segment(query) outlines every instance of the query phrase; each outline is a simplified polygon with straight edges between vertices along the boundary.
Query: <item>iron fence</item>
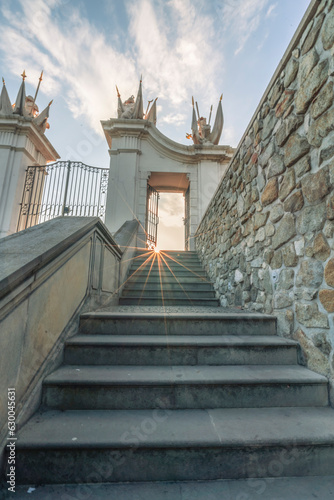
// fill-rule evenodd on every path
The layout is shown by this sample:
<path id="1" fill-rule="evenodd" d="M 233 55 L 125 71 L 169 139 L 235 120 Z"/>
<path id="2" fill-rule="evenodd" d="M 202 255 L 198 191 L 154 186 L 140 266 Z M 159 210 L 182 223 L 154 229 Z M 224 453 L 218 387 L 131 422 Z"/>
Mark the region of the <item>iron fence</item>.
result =
<path id="1" fill-rule="evenodd" d="M 58 161 L 58 162 L 42 166 L 29 166 L 27 169 L 17 230 L 19 231 L 59 216 L 98 216 L 104 221 L 109 173 L 109 169 L 89 166 L 80 162 Z"/>

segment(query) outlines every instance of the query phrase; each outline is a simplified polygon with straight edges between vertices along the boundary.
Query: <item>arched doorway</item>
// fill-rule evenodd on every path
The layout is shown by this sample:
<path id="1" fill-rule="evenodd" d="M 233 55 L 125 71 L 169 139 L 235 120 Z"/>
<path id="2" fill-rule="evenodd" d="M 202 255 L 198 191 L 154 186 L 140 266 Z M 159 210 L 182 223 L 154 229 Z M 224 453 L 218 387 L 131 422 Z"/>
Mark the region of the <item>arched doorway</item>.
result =
<path id="1" fill-rule="evenodd" d="M 147 193 L 146 228 L 148 236 L 148 246 L 157 246 L 161 249 L 168 250 L 181 250 L 188 249 L 189 243 L 189 217 L 186 216 L 189 211 L 189 180 L 187 174 L 171 172 L 152 172 L 148 180 Z"/>

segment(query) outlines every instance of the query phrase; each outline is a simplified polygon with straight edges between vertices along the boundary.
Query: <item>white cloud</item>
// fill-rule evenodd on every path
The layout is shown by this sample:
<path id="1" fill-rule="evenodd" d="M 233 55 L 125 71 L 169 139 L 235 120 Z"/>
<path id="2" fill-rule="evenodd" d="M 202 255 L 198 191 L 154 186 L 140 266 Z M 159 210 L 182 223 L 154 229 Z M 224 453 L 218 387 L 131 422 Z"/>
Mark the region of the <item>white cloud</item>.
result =
<path id="1" fill-rule="evenodd" d="M 220 10 L 220 14 L 225 31 L 229 31 L 232 37 L 236 40 L 237 46 L 235 50 L 235 55 L 239 54 L 243 49 L 250 36 L 257 30 L 260 25 L 261 19 L 265 8 L 270 0 L 229 0 L 225 2 Z"/>
<path id="2" fill-rule="evenodd" d="M 10 71 L 18 76 L 25 67 L 30 82 L 37 81 L 41 68 L 45 70 L 41 91 L 51 98 L 58 96 L 64 98 L 74 117 L 81 117 L 96 131 L 101 133 L 100 120 L 116 115 L 116 99 L 115 84 L 117 84 L 123 97 L 136 94 L 139 76 L 143 72 L 144 99 L 158 96 L 163 103 L 166 115 L 161 123 L 183 124 L 188 117 L 184 113 L 191 95 L 196 92 L 199 100 L 207 106 L 219 93 L 215 86 L 216 78 L 222 66 L 222 54 L 214 38 L 213 18 L 200 11 L 202 0 L 168 0 L 141 0 L 127 3 L 130 34 L 121 52 L 75 7 L 76 3 L 63 0 L 19 0 L 22 11 L 16 15 L 4 4 L 0 7 L 7 23 L 1 27 L 3 60 Z M 66 18 L 62 13 L 65 4 Z"/>
<path id="3" fill-rule="evenodd" d="M 267 12 L 266 15 L 267 18 L 271 17 L 275 15 L 274 12 L 278 5 L 276 2 L 275 4 L 271 4 L 269 7 Z"/>
<path id="4" fill-rule="evenodd" d="M 188 119 L 189 121 L 189 116 L 185 114 L 178 113 L 174 114 L 175 113 L 170 113 L 170 114 L 163 116 L 162 117 L 160 120 L 161 123 L 164 123 L 177 125 L 181 125 L 185 124 Z"/>

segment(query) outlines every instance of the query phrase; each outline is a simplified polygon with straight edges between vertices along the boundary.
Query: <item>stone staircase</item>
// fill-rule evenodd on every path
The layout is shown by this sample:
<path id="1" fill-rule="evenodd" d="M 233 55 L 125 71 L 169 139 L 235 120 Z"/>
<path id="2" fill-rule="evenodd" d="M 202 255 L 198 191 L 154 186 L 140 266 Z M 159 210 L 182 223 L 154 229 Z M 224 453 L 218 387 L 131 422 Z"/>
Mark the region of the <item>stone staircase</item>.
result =
<path id="1" fill-rule="evenodd" d="M 219 301 L 215 297 L 215 293 L 212 285 L 202 267 L 196 252 L 187 251 L 183 252 L 177 251 L 160 252 L 160 253 L 140 251 L 135 255 L 129 274 L 129 278 L 123 289 L 119 305 L 152 305 L 179 306 L 183 305 L 192 306 L 219 306 Z"/>
<path id="2" fill-rule="evenodd" d="M 246 488 L 242 478 L 260 478 L 330 476 L 334 469 L 334 411 L 329 407 L 327 379 L 298 364 L 298 346 L 296 342 L 276 336 L 276 319 L 271 316 L 241 312 L 227 312 L 217 307 L 137 307 L 122 307 L 112 312 L 88 313 L 81 315 L 79 332 L 66 342 L 63 365 L 44 380 L 42 408 L 19 432 L 17 444 L 17 477 L 21 484 L 119 483 L 140 482 L 210 481 L 235 478 Z M 140 284 L 146 274 L 138 270 L 134 300 L 136 305 L 141 301 Z M 180 498 L 176 496 L 155 493 L 151 482 L 153 494 L 144 498 Z M 131 288 L 128 281 L 122 298 L 129 301 Z M 166 271 L 162 287 L 173 284 Z M 121 499 L 137 497 L 123 491 Z M 209 496 L 204 491 L 202 496 L 190 496 L 207 500 Z M 188 274 L 186 284 L 195 284 Z M 153 289 L 157 280 L 149 281 Z M 157 297 L 155 291 L 147 300 Z M 92 498 L 100 498 L 93 490 Z M 183 296 L 176 303 L 185 303 Z"/>

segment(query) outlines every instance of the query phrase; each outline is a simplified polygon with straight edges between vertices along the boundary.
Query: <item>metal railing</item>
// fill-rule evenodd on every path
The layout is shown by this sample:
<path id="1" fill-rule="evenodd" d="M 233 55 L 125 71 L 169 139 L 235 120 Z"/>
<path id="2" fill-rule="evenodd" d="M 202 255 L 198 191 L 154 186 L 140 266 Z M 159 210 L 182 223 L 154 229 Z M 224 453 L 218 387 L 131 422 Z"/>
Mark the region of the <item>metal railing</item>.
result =
<path id="1" fill-rule="evenodd" d="M 80 162 L 58 161 L 58 162 L 42 166 L 29 166 L 26 171 L 26 175 L 17 229 L 19 231 L 59 216 L 97 216 L 104 220 L 109 174 L 109 169 L 89 166 Z"/>

